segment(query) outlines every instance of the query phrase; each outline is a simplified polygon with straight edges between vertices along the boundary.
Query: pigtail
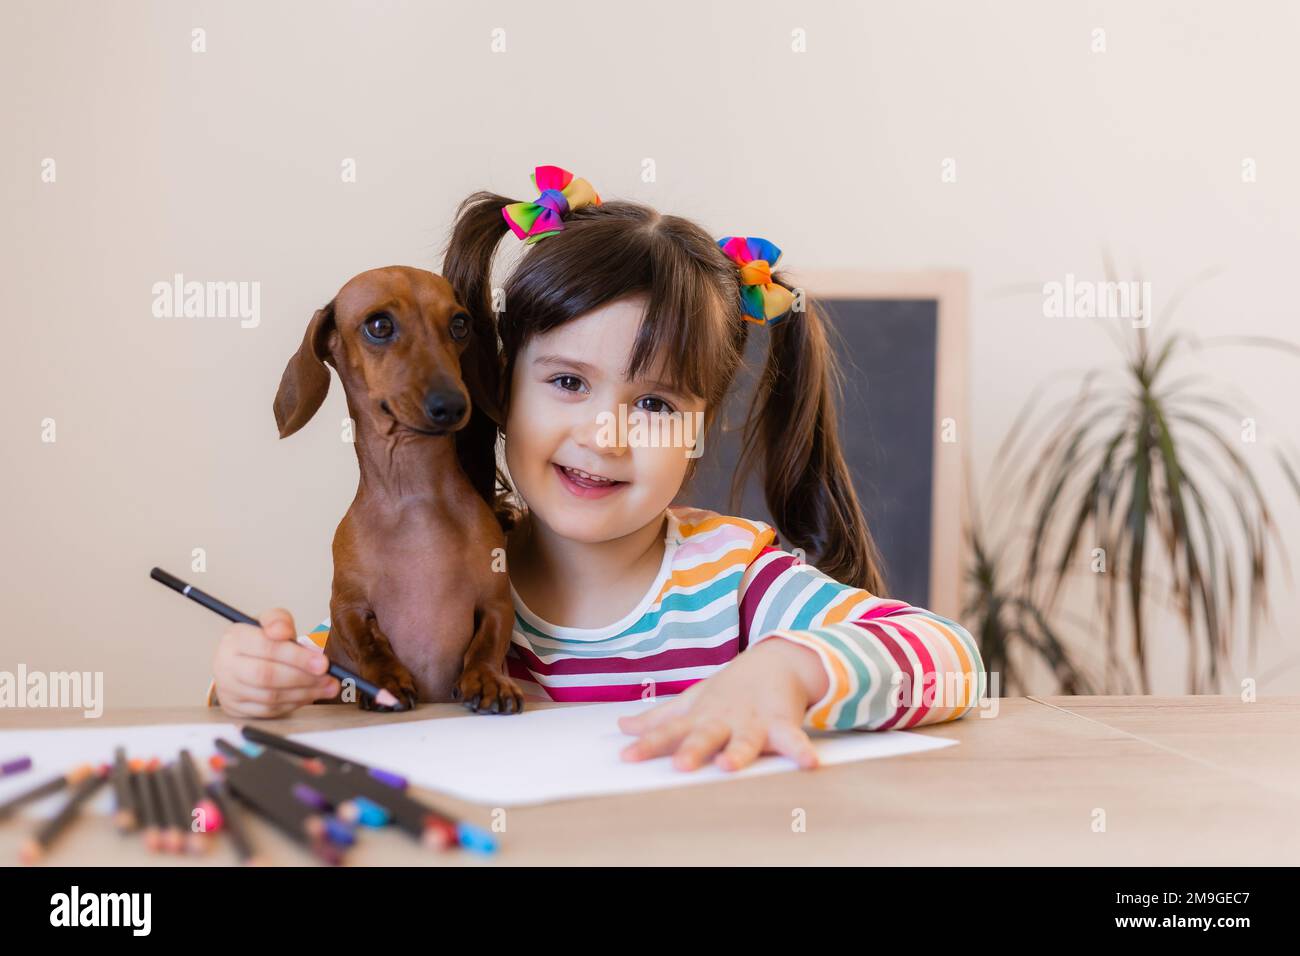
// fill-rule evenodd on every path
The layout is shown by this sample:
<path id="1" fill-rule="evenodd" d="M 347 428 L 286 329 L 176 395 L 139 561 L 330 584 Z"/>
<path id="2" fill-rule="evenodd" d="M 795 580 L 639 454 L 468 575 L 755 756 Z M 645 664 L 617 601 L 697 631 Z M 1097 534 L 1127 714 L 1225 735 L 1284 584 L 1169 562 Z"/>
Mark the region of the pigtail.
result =
<path id="1" fill-rule="evenodd" d="M 768 350 L 766 365 L 753 398 L 743 432 L 742 449 L 731 491 L 733 514 L 748 475 L 761 463 L 766 503 L 783 540 L 806 551 L 807 560 L 833 579 L 884 597 L 885 585 L 880 557 L 867 526 L 841 446 L 838 418 L 843 379 L 830 338 L 834 332 L 808 298 L 804 309 L 766 327 Z"/>
<path id="2" fill-rule="evenodd" d="M 519 512 L 508 502 L 509 486 L 497 463 L 496 451 L 499 427 L 504 425 L 504 387 L 496 315 L 492 306 L 492 265 L 500 240 L 508 228 L 501 209 L 513 200 L 481 190 L 469 196 L 458 207 L 451 237 L 444 252 L 443 275 L 451 284 L 469 313 L 473 332 L 480 351 L 477 373 L 483 388 L 488 392 L 490 408 L 476 409 L 470 424 L 456 434 L 458 453 L 472 484 L 493 508 L 503 529 L 509 531 L 518 522 Z"/>

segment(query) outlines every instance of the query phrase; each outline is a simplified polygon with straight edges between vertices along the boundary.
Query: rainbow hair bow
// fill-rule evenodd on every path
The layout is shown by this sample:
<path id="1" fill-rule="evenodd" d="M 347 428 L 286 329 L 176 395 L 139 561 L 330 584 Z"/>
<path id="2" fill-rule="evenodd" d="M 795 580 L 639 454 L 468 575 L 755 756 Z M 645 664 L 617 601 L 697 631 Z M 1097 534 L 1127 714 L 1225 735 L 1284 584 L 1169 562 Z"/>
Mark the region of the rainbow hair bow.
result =
<path id="1" fill-rule="evenodd" d="M 774 324 L 784 318 L 794 304 L 794 295 L 790 290 L 772 280 L 772 271 L 781 257 L 781 250 L 768 240 L 756 237 L 725 237 L 717 242 L 723 252 L 736 263 L 740 270 L 742 286 L 742 313 L 745 320 L 761 325 Z"/>
<path id="2" fill-rule="evenodd" d="M 506 205 L 501 211 L 514 235 L 530 244 L 559 232 L 564 228 L 563 220 L 573 211 L 589 204 L 601 205 L 601 200 L 587 179 L 575 178 L 570 172 L 555 166 L 538 166 L 531 178 L 540 194 L 535 202 L 519 202 Z"/>

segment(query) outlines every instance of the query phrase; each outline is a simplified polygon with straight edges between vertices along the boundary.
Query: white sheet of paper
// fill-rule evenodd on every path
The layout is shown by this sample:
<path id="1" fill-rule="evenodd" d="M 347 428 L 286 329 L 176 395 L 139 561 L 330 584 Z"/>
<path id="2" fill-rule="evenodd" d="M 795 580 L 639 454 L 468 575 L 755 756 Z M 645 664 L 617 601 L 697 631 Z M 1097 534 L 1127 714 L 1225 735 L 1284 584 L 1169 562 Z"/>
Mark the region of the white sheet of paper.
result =
<path id="1" fill-rule="evenodd" d="M 794 764 L 783 757 L 766 756 L 740 772 L 727 772 L 710 765 L 688 773 L 673 769 L 668 758 L 626 763 L 617 754 L 633 738 L 617 729 L 616 718 L 652 707 L 654 702 L 639 701 L 580 705 L 529 711 L 519 715 L 478 715 L 295 734 L 293 738 L 407 777 L 412 783 L 483 805 L 511 807 L 568 799 L 687 786 L 751 776 L 796 771 Z M 27 755 L 34 761 L 31 770 L 0 779 L 0 802 L 84 763 L 111 763 L 116 746 L 124 746 L 129 757 L 173 759 L 181 748 L 189 748 L 200 765 L 214 752 L 213 739 L 220 736 L 235 742 L 241 739 L 236 724 L 189 724 L 0 732 L 0 760 Z M 899 731 L 813 735 L 821 762 L 828 765 L 928 751 L 957 744 L 955 740 Z M 38 818 L 50 818 L 67 798 L 66 790 L 28 805 L 21 813 Z M 113 807 L 111 787 L 105 786 L 84 812 L 110 813 Z"/>
<path id="2" fill-rule="evenodd" d="M 215 751 L 214 739 L 219 736 L 236 743 L 241 739 L 236 725 L 209 723 L 189 724 L 99 727 L 0 732 L 0 762 L 20 756 L 30 756 L 33 762 L 32 768 L 17 775 L 0 777 L 0 802 L 43 783 L 82 764 L 112 764 L 116 747 L 125 747 L 128 758 L 158 758 L 166 763 L 175 759 L 181 749 L 189 749 L 206 777 L 202 766 Z M 69 790 L 65 790 L 27 805 L 21 813 L 40 818 L 52 817 L 66 800 Z M 111 785 L 106 784 L 84 808 L 84 812 L 111 813 L 114 807 Z"/>
<path id="3" fill-rule="evenodd" d="M 791 760 L 767 755 L 742 771 L 728 772 L 711 765 L 687 773 L 673 768 L 668 757 L 638 762 L 621 761 L 619 751 L 635 738 L 618 730 L 616 718 L 652 707 L 654 702 L 639 701 L 578 705 L 525 712 L 519 715 L 478 715 L 350 729 L 293 734 L 293 738 L 334 753 L 406 776 L 411 783 L 490 807 L 508 807 L 593 796 L 670 788 L 798 770 Z M 952 746 L 959 741 L 903 731 L 822 733 L 813 738 L 823 765 L 917 753 Z"/>

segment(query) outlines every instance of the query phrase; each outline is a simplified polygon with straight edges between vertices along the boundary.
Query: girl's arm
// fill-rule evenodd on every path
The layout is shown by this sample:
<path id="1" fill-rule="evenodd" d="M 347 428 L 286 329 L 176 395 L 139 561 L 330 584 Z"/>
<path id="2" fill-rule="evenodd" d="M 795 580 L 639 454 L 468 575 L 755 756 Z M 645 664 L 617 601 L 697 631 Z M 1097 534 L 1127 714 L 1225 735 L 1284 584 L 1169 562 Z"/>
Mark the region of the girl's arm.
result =
<path id="1" fill-rule="evenodd" d="M 878 730 L 901 729 L 960 718 L 976 705 L 987 689 L 980 653 L 970 633 L 958 623 L 902 602 L 873 596 L 869 592 L 840 583 L 786 551 L 766 545 L 750 563 L 742 579 L 740 594 L 740 639 L 742 648 L 778 636 L 817 652 L 830 683 L 827 692 L 807 710 L 805 725 L 818 730 Z"/>

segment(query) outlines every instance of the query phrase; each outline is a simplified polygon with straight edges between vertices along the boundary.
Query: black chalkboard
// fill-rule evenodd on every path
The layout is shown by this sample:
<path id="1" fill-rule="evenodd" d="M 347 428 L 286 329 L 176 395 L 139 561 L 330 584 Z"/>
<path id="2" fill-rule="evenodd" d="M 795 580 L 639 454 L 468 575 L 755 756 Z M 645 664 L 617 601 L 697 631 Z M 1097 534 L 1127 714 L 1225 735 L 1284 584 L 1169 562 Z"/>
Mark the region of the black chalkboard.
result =
<path id="1" fill-rule="evenodd" d="M 845 454 L 866 519 L 883 557 L 889 596 L 926 608 L 930 603 L 935 417 L 936 355 L 938 328 L 938 301 L 933 299 L 825 299 L 818 302 L 840 341 L 837 349 L 844 379 L 840 428 Z M 739 454 L 740 435 L 756 378 L 765 361 L 767 338 L 766 329 L 756 326 L 749 338 L 745 367 L 738 375 L 729 400 L 706 444 L 695 479 L 678 500 L 728 514 L 728 492 Z M 744 490 L 738 515 L 771 523 L 757 476 L 753 476 Z"/>

